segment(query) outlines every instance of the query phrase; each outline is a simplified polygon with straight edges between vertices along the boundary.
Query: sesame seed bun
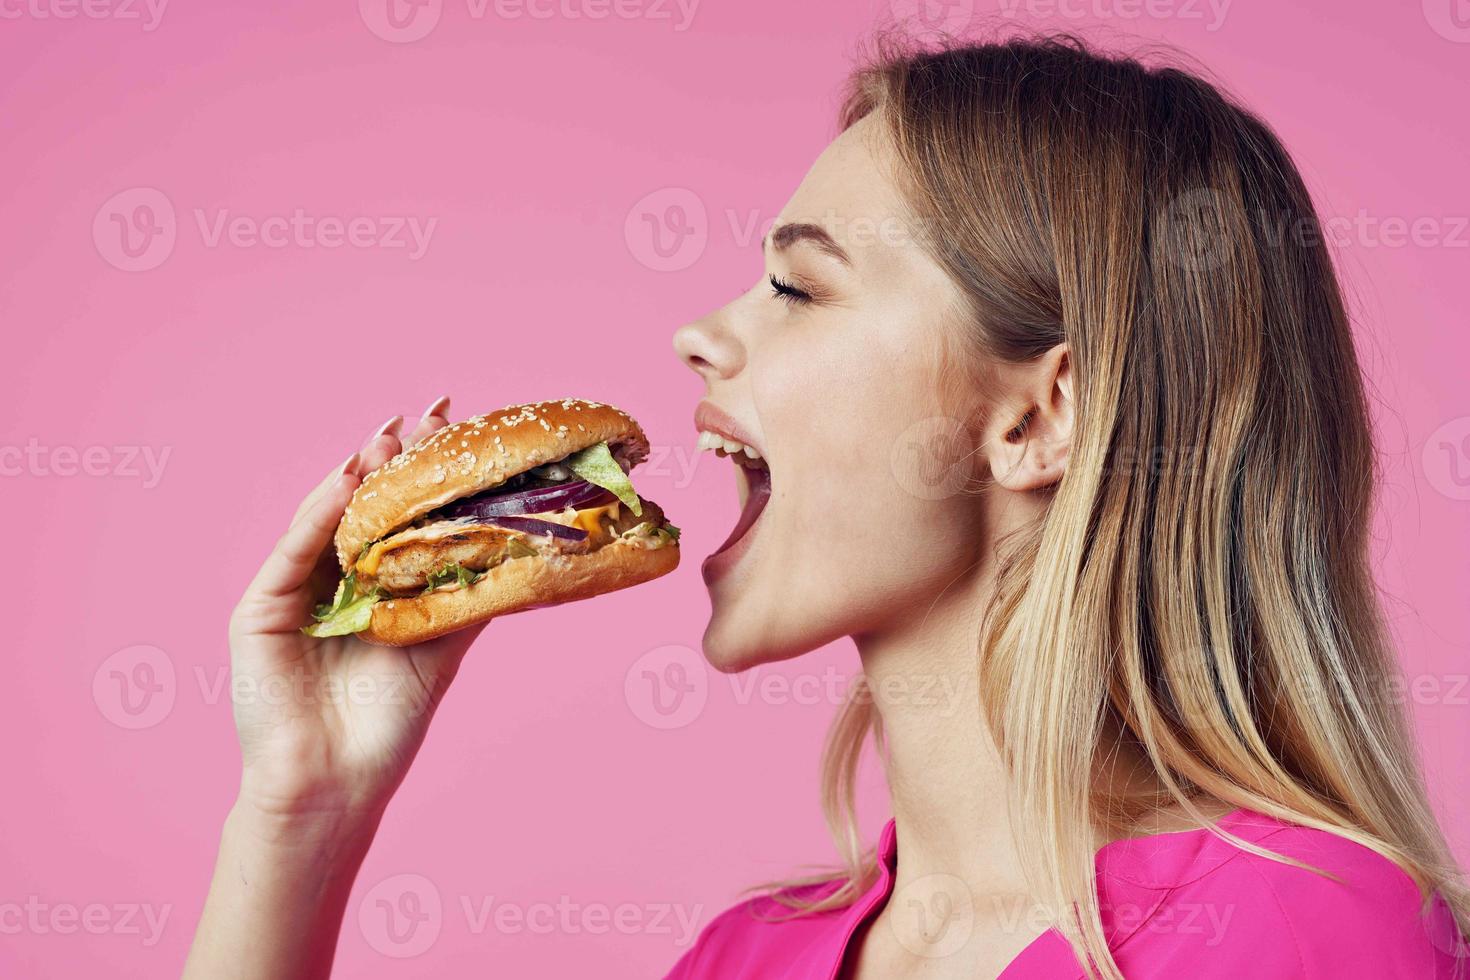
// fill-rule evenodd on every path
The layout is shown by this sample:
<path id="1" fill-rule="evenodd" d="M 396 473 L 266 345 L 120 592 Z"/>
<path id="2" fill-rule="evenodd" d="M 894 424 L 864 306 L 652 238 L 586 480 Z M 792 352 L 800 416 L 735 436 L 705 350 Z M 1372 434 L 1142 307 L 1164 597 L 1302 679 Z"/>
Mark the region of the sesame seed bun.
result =
<path id="1" fill-rule="evenodd" d="M 587 554 L 516 558 L 497 565 L 471 586 L 414 597 L 383 600 L 374 606 L 370 628 L 356 635 L 379 645 L 402 646 L 422 642 L 504 614 L 583 599 L 642 583 L 672 571 L 679 563 L 679 548 L 672 542 L 655 549 L 621 539 Z"/>
<path id="2" fill-rule="evenodd" d="M 452 501 L 488 490 L 523 472 L 601 442 L 623 447 L 622 454 L 634 466 L 648 456 L 648 440 L 639 425 L 623 411 L 600 403 L 570 398 L 508 407 L 447 426 L 404 451 L 365 477 L 352 497 L 334 538 L 337 557 L 345 573 L 367 544 Z"/>

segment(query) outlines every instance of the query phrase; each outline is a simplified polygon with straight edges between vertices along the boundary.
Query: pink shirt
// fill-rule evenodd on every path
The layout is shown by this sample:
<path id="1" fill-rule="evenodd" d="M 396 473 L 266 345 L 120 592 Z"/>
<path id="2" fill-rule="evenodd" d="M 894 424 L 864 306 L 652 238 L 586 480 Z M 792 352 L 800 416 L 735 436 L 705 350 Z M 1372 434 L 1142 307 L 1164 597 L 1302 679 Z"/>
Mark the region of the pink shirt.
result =
<path id="1" fill-rule="evenodd" d="M 1388 859 L 1335 835 L 1287 824 L 1240 809 L 1219 822 L 1241 838 L 1335 875 L 1339 881 L 1244 852 L 1204 829 L 1111 842 L 1097 853 L 1096 863 L 1105 932 L 1120 969 L 1129 980 L 1299 977 L 1319 980 L 1389 980 L 1470 976 L 1469 963 L 1447 907 L 1438 898 L 1426 915 L 1414 882 Z M 790 914 L 768 898 L 756 898 L 724 912 L 711 923 L 673 969 L 669 980 L 772 978 L 836 980 L 857 929 L 881 909 L 891 893 L 898 849 L 891 820 L 880 840 L 880 879 L 864 896 L 844 910 L 775 922 L 761 920 Z M 1046 932 L 1029 945 L 1001 974 L 1001 980 L 1083 978 L 1069 945 L 1055 932 Z"/>

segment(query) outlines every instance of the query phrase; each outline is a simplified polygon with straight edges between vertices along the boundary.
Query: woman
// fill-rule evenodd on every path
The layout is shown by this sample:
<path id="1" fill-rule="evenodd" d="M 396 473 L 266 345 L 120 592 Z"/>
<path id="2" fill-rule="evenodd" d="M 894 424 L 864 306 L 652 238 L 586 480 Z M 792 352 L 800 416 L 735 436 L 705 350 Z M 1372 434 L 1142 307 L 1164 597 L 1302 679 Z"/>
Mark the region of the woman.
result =
<path id="1" fill-rule="evenodd" d="M 728 306 L 677 332 L 676 351 L 708 385 L 696 422 L 736 446 L 747 506 L 731 542 L 704 564 L 713 606 L 705 653 L 724 672 L 797 656 L 844 635 L 855 638 L 865 678 L 837 720 L 826 760 L 825 801 L 846 868 L 828 879 L 791 884 L 719 916 L 674 968 L 675 977 L 1451 977 L 1470 905 L 1429 806 L 1389 687 L 1392 664 L 1365 558 L 1373 458 L 1363 389 L 1341 298 L 1307 193 L 1285 150 L 1264 125 L 1191 74 L 1098 55 L 1068 38 L 913 52 L 890 50 L 855 78 L 841 133 L 815 164 L 764 241 L 766 276 Z M 334 678 L 402 676 L 415 694 L 407 706 L 237 706 L 244 772 L 187 972 L 188 976 L 324 977 L 354 874 L 473 636 L 460 634 L 405 651 L 305 639 L 296 630 L 316 595 L 312 575 L 359 477 L 401 449 L 394 419 L 311 495 L 237 608 L 231 630 L 235 672 L 258 679 L 296 664 Z M 852 826 L 852 769 L 869 732 L 881 745 L 895 813 L 877 852 L 863 852 Z M 955 694 L 951 711 L 913 694 L 931 680 Z M 409 442 L 446 423 L 444 402 L 432 405 Z"/>

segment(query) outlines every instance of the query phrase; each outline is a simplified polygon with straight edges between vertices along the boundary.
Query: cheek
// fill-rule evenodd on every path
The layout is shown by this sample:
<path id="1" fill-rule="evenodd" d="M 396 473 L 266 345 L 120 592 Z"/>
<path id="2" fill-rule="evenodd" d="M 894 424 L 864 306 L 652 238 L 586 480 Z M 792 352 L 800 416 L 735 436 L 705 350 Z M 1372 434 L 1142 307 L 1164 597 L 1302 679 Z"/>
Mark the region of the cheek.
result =
<path id="1" fill-rule="evenodd" d="M 771 352 L 775 356 L 755 378 L 755 399 L 776 466 L 768 531 L 757 589 L 764 603 L 780 604 L 785 613 L 770 638 L 781 636 L 792 646 L 814 646 L 850 633 L 873 628 L 929 599 L 975 561 L 980 537 L 978 499 L 961 469 L 971 462 L 959 445 L 942 441 L 958 427 L 941 414 L 936 401 L 936 369 L 919 344 L 892 343 L 895 338 L 868 333 L 868 343 L 823 343 L 805 351 L 794 336 Z M 937 461 L 948 470 L 935 486 Z"/>

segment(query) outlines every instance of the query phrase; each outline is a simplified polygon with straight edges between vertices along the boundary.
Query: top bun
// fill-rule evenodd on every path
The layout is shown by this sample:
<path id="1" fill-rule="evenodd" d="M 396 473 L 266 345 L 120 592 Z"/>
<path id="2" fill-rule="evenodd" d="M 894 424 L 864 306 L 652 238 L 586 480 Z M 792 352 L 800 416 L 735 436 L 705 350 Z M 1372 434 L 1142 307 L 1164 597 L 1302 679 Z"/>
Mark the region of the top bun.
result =
<path id="1" fill-rule="evenodd" d="M 644 432 L 626 412 L 600 403 L 570 398 L 508 407 L 447 426 L 400 453 L 363 479 L 347 508 L 335 536 L 336 555 L 345 573 L 367 544 L 452 501 L 488 490 L 523 472 L 602 442 L 623 446 L 623 455 L 632 466 L 644 460 L 650 449 Z"/>

